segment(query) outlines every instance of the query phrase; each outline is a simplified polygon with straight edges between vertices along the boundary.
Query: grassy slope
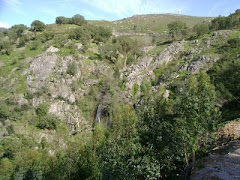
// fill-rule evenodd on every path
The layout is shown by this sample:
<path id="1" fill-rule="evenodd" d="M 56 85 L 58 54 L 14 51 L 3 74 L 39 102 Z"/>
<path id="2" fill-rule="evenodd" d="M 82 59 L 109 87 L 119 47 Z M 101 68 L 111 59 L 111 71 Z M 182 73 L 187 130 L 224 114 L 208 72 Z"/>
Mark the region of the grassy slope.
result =
<path id="1" fill-rule="evenodd" d="M 147 33 L 151 33 L 158 32 L 162 33 L 167 30 L 167 25 L 168 23 L 176 20 L 180 20 L 186 23 L 188 27 L 192 27 L 196 24 L 205 21 L 209 21 L 213 18 L 209 17 L 196 17 L 183 15 L 169 14 L 151 14 L 149 15 L 138 15 L 116 21 L 89 21 L 90 24 L 112 28 L 114 30 L 118 32 L 130 32 Z"/>

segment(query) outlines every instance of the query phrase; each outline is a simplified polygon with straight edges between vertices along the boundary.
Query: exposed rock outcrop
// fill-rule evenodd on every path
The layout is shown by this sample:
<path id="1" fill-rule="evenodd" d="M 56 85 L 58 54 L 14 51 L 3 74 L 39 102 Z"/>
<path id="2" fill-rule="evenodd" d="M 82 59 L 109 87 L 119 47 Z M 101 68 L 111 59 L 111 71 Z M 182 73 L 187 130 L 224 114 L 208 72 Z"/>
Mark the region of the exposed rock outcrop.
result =
<path id="1" fill-rule="evenodd" d="M 207 69 L 213 65 L 218 59 L 219 61 L 219 57 L 215 57 L 213 58 L 207 55 L 204 55 L 197 58 L 197 59 L 189 63 L 190 62 L 186 62 L 181 68 L 180 71 L 182 71 L 186 70 L 190 72 L 191 73 L 197 73 L 202 69 Z"/>
<path id="2" fill-rule="evenodd" d="M 66 122 L 70 131 L 73 132 L 90 128 L 89 124 L 90 122 L 85 121 L 81 113 L 81 111 L 77 106 L 73 105 L 80 90 L 77 89 L 73 90 L 74 83 L 78 81 L 81 77 L 81 68 L 80 62 L 75 61 L 72 56 L 61 58 L 54 54 L 45 53 L 40 55 L 35 58 L 33 58 L 27 73 L 29 74 L 27 77 L 27 86 L 29 93 L 38 93 L 45 92 L 41 95 L 32 99 L 32 105 L 35 107 L 44 102 L 50 103 L 49 113 L 55 114 Z M 77 72 L 74 76 L 67 74 L 67 70 L 69 63 L 71 63 L 74 61 L 77 67 Z"/>
<path id="3" fill-rule="evenodd" d="M 59 50 L 59 49 L 52 46 L 50 46 L 46 51 L 48 53 L 52 53 L 60 51 Z"/>
<path id="4" fill-rule="evenodd" d="M 27 83 L 28 91 L 32 93 L 36 93 L 39 90 L 43 88 L 45 88 L 45 84 L 48 77 L 49 78 L 52 73 L 53 69 L 55 66 L 57 62 L 58 56 L 54 54 L 44 54 L 40 55 L 35 58 L 30 65 L 28 72 L 31 74 L 27 76 Z"/>
<path id="5" fill-rule="evenodd" d="M 172 61 L 172 60 L 176 60 L 178 58 L 178 54 L 184 50 L 184 45 L 185 41 L 179 41 L 181 42 L 177 42 L 173 43 L 166 48 L 165 49 L 164 51 L 159 54 L 159 56 L 157 56 L 155 61 L 151 66 L 150 65 L 151 69 L 155 69 L 161 67 L 161 65 L 166 64 Z"/>
<path id="6" fill-rule="evenodd" d="M 230 140 L 234 140 L 234 139 L 237 141 L 232 142 L 227 145 L 227 147 L 221 147 L 215 148 L 213 152 L 207 157 L 203 159 L 198 162 L 203 164 L 204 168 L 196 172 L 192 175 L 192 179 L 195 180 L 215 179 L 226 180 L 239 180 L 240 178 L 240 140 L 236 140 L 240 138 L 240 121 L 233 121 L 220 128 L 218 132 L 218 135 L 221 141 L 222 138 Z"/>
<path id="7" fill-rule="evenodd" d="M 180 52 L 184 50 L 184 41 L 180 41 L 182 42 L 177 42 L 170 45 L 157 56 L 155 61 L 153 57 L 149 56 L 147 56 L 138 61 L 138 63 L 132 65 L 126 69 L 121 73 L 121 77 L 122 79 L 126 79 L 126 91 L 127 95 L 126 96 L 128 99 L 131 98 L 131 91 L 135 83 L 136 84 L 141 85 L 143 81 L 150 81 L 155 76 L 153 72 L 153 70 L 160 67 L 164 64 L 166 64 L 172 61 L 177 59 Z"/>

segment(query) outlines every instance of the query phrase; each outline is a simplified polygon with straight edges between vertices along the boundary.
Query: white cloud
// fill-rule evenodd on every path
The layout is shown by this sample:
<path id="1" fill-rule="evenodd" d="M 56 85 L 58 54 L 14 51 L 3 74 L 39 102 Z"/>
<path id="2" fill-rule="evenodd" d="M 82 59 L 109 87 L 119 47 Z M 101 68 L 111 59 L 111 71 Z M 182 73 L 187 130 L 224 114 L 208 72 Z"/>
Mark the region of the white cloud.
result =
<path id="1" fill-rule="evenodd" d="M 7 28 L 11 27 L 10 26 L 9 24 L 0 22 L 0 27 Z"/>

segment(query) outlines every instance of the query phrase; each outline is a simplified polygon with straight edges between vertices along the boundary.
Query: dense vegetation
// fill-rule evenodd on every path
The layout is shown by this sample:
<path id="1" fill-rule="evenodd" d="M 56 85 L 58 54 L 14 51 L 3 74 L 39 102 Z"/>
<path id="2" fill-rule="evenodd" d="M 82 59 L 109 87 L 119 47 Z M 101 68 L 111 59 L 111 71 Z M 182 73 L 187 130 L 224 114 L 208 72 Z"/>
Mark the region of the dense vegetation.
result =
<path id="1" fill-rule="evenodd" d="M 156 78 L 144 82 L 140 85 L 134 84 L 131 91 L 132 97 L 132 102 L 126 102 L 122 97 L 126 86 L 124 77 L 120 78 L 121 71 L 137 62 L 145 54 L 141 50 L 146 44 L 143 40 L 126 36 L 113 37 L 111 29 L 90 24 L 79 14 L 71 18 L 61 17 L 56 17 L 56 25 L 47 25 L 37 20 L 32 23 L 31 28 L 21 25 L 16 25 L 0 33 L 0 61 L 6 64 L 0 70 L 1 79 L 0 106 L 0 128 L 2 128 L 0 139 L 0 179 L 4 180 L 11 179 L 128 179 L 157 179 L 171 177 L 178 178 L 177 175 L 207 153 L 217 142 L 215 132 L 220 124 L 240 117 L 240 85 L 239 81 L 240 67 L 240 40 L 236 33 L 229 37 L 226 43 L 222 44 L 221 40 L 213 46 L 210 53 L 219 54 L 221 58 L 216 62 L 206 72 L 202 71 L 195 73 L 183 72 L 175 79 L 171 78 L 171 74 L 176 73 L 178 64 L 174 61 L 155 70 Z M 28 100 L 34 101 L 34 97 L 38 97 L 45 93 L 50 98 L 43 86 L 42 92 L 29 93 L 25 84 L 24 68 L 28 68 L 30 62 L 23 63 L 26 58 L 35 56 L 43 52 L 51 45 L 60 49 L 57 53 L 62 56 L 72 55 L 77 61 L 68 61 L 65 77 L 74 77 L 78 73 L 79 63 L 81 55 L 90 57 L 84 61 L 102 64 L 105 63 L 114 69 L 114 75 L 106 77 L 99 73 L 92 74 L 88 78 L 95 76 L 100 80 L 85 93 L 83 98 L 73 104 L 82 108 L 84 114 L 92 124 L 92 129 L 87 133 L 76 132 L 70 133 L 65 122 L 54 114 L 49 113 L 50 104 L 46 103 L 41 103 L 37 106 L 26 104 L 19 105 L 16 96 L 21 93 Z M 169 30 L 167 38 L 156 42 L 156 50 L 160 49 L 170 42 L 185 39 L 189 44 L 196 40 L 203 42 L 209 37 L 213 35 L 213 31 L 225 29 L 231 30 L 235 29 L 239 35 L 239 9 L 228 17 L 220 17 L 213 19 L 210 23 L 206 22 L 196 24 L 191 29 L 186 23 L 179 21 L 173 21 L 167 25 Z M 103 121 L 97 123 L 94 119 L 98 106 L 101 101 L 104 116 Z M 14 68 L 16 88 L 9 90 L 7 77 Z M 74 87 L 71 87 L 74 91 L 82 86 L 88 79 L 78 79 Z M 156 92 L 151 89 L 160 80 L 167 86 L 160 86 Z M 184 53 L 188 54 L 188 46 L 177 58 L 184 62 Z M 169 96 L 165 97 L 166 87 L 170 92 Z M 76 48 L 76 44 L 80 44 L 81 48 Z M 96 53 L 93 48 L 99 49 Z M 141 103 L 137 103 L 140 98 Z"/>

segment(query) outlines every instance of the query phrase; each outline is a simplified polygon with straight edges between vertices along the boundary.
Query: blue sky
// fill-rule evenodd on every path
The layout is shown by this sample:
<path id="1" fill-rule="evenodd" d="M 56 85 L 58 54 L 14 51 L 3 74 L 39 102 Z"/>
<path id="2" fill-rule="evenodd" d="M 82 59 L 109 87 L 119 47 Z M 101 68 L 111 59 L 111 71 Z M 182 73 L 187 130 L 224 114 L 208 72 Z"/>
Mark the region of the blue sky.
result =
<path id="1" fill-rule="evenodd" d="M 240 9 L 240 0 L 166 0 L 0 0 L 0 27 L 9 27 L 15 24 L 24 24 L 28 26 L 36 19 L 40 20 L 47 24 L 54 23 L 57 16 L 62 16 L 71 17 L 76 14 L 80 14 L 91 20 L 117 20 L 137 14 L 166 13 L 177 13 L 180 9 L 182 14 L 197 16 L 209 16 L 228 15 L 238 9 Z"/>

